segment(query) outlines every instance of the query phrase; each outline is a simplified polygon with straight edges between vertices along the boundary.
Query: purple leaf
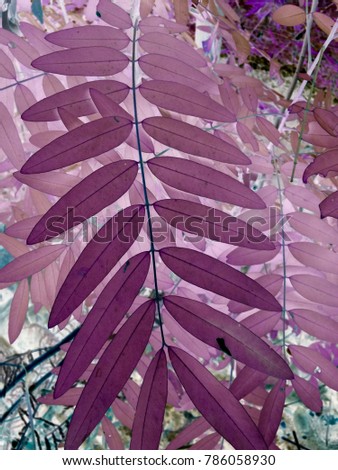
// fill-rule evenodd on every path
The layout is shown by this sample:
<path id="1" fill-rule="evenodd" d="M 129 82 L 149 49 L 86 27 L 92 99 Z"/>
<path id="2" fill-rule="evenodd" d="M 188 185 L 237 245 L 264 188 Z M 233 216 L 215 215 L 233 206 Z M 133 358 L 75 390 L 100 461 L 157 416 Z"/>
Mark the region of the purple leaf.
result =
<path id="1" fill-rule="evenodd" d="M 119 212 L 104 225 L 94 236 L 82 252 L 67 277 L 60 289 L 56 298 L 50 315 L 49 324 L 50 327 L 55 326 L 65 320 L 100 283 L 132 245 L 140 233 L 143 224 L 145 211 L 143 206 L 131 206 Z"/>
<path id="2" fill-rule="evenodd" d="M 25 86 L 21 84 L 16 86 L 14 94 L 15 102 L 19 113 L 21 114 L 25 112 L 28 108 L 33 106 L 37 102 L 31 90 Z M 24 124 L 32 135 L 39 132 L 44 132 L 48 130 L 48 127 L 46 123 L 30 123 L 28 122 Z"/>
<path id="3" fill-rule="evenodd" d="M 263 200 L 253 191 L 235 179 L 219 171 L 192 161 L 175 157 L 169 157 L 161 156 L 161 158 L 156 157 L 147 161 L 148 166 L 153 174 L 163 182 L 177 189 L 211 199 L 238 205 L 241 207 L 260 209 L 264 209 L 266 206 Z"/>
<path id="4" fill-rule="evenodd" d="M 254 423 L 243 407 L 226 387 L 219 382 L 208 370 L 195 359 L 187 353 L 177 348 L 169 348 L 169 353 L 172 364 L 179 379 L 195 406 L 214 429 L 226 439 L 237 450 L 266 449 L 266 445 L 259 431 Z"/>
<path id="5" fill-rule="evenodd" d="M 198 237 L 205 237 L 215 241 L 229 244 L 242 246 L 259 250 L 265 250 L 274 249 L 274 245 L 263 233 L 249 225 L 239 219 L 224 212 L 204 205 L 180 199 L 168 199 L 155 202 L 154 207 L 157 213 L 171 225 L 181 231 L 194 234 Z M 193 240 L 194 236 L 189 238 Z"/>
<path id="6" fill-rule="evenodd" d="M 166 33 L 150 32 L 140 36 L 139 43 L 143 50 L 149 53 L 153 53 L 177 59 L 193 67 L 206 67 L 206 59 L 201 55 L 191 46 L 187 43 L 172 36 Z"/>
<path id="7" fill-rule="evenodd" d="M 333 307 L 338 307 L 338 294 L 337 290 L 336 285 L 318 276 L 311 275 L 305 274 L 296 274 L 289 277 L 291 283 L 293 287 L 299 294 L 305 298 L 314 302 L 326 305 Z"/>
<path id="8" fill-rule="evenodd" d="M 32 62 L 32 66 L 38 69 L 46 72 L 60 74 L 70 76 L 110 76 L 118 73 L 122 71 L 128 66 L 129 61 L 128 57 L 119 51 L 108 47 L 94 46 L 96 47 L 80 47 L 54 52 L 38 58 Z"/>
<path id="9" fill-rule="evenodd" d="M 165 353 L 163 349 L 157 352 L 148 369 L 144 378 L 139 397 L 134 421 L 130 446 L 130 450 L 157 450 L 159 445 L 163 426 L 163 421 L 167 399 L 168 379 L 167 363 Z"/>
<path id="10" fill-rule="evenodd" d="M 92 99 L 96 107 L 100 114 L 104 117 L 111 116 L 122 117 L 127 119 L 133 122 L 133 116 L 128 113 L 120 106 L 106 95 L 98 90 L 94 88 L 90 88 L 89 91 Z"/>
<path id="11" fill-rule="evenodd" d="M 129 378 L 144 351 L 150 337 L 155 315 L 155 302 L 151 300 L 140 306 L 121 328 L 103 354 L 90 377 L 81 395 L 74 412 L 67 435 L 65 446 L 66 450 L 77 449 L 100 421 L 111 404 L 115 399 Z"/>
<path id="12" fill-rule="evenodd" d="M 293 378 L 292 372 L 285 361 L 265 342 L 240 323 L 228 316 L 218 311 L 203 303 L 177 296 L 170 296 L 164 297 L 164 304 L 169 312 L 182 327 L 202 341 L 215 348 L 222 350 L 222 344 L 223 342 L 232 357 L 255 369 L 278 378 Z"/>
<path id="13" fill-rule="evenodd" d="M 82 26 L 66 29 L 48 34 L 45 38 L 48 41 L 59 46 L 67 48 L 102 46 L 113 48 L 119 50 L 123 49 L 130 43 L 130 39 L 128 37 L 123 31 L 106 26 L 89 25 L 87 26 Z"/>
<path id="14" fill-rule="evenodd" d="M 261 117 L 257 117 L 256 120 L 257 125 L 260 132 L 263 135 L 272 143 L 276 146 L 280 146 L 279 138 L 280 140 L 281 135 L 273 124 L 267 120 Z"/>
<path id="15" fill-rule="evenodd" d="M 251 163 L 249 159 L 238 149 L 232 145 L 227 143 L 211 134 L 199 128 L 175 119 L 160 117 L 152 117 L 144 120 L 142 124 L 143 128 L 151 137 L 165 145 L 187 153 L 218 161 L 225 163 L 229 163 L 241 165 L 247 165 Z"/>
<path id="16" fill-rule="evenodd" d="M 32 68 L 31 63 L 35 58 L 39 57 L 39 52 L 21 37 L 3 28 L 0 28 L 0 43 L 7 47 L 13 56 L 22 64 L 26 67 Z"/>
<path id="17" fill-rule="evenodd" d="M 28 310 L 29 294 L 29 287 L 27 279 L 23 279 L 19 284 L 14 294 L 11 304 L 9 316 L 8 327 L 8 334 L 9 340 L 11 344 L 17 339 L 23 327 L 26 316 Z"/>
<path id="18" fill-rule="evenodd" d="M 201 436 L 204 432 L 210 429 L 210 424 L 205 420 L 203 416 L 201 416 L 196 419 L 178 434 L 176 436 L 168 445 L 166 448 L 166 450 L 178 449 L 184 446 L 197 437 Z"/>
<path id="19" fill-rule="evenodd" d="M 297 366 L 306 372 L 312 375 L 334 390 L 338 391 L 338 369 L 332 362 L 325 358 L 318 352 L 308 347 L 296 345 L 290 345 L 288 349 L 294 360 Z"/>
<path id="20" fill-rule="evenodd" d="M 58 245 L 43 246 L 20 256 L 16 258 L 0 270 L 0 282 L 14 282 L 19 281 L 31 275 L 40 271 L 46 267 L 59 257 L 66 248 L 66 246 L 58 244 Z"/>
<path id="21" fill-rule="evenodd" d="M 229 389 L 238 400 L 242 399 L 252 392 L 268 378 L 268 375 L 247 366 L 240 370 Z"/>
<path id="22" fill-rule="evenodd" d="M 293 256 L 300 262 L 306 266 L 312 267 L 318 270 L 335 274 L 338 274 L 338 254 L 333 251 L 326 248 L 317 244 L 309 242 L 294 242 L 288 244 L 288 248 Z"/>
<path id="23" fill-rule="evenodd" d="M 337 344 L 338 342 L 338 322 L 331 318 L 326 315 L 323 315 L 317 312 L 305 309 L 293 309 L 290 312 L 291 317 L 292 317 L 297 325 L 303 330 L 312 336 L 327 341 Z"/>
<path id="24" fill-rule="evenodd" d="M 160 250 L 160 254 L 163 261 L 173 272 L 183 279 L 208 291 L 211 291 L 227 298 L 232 299 L 263 310 L 276 311 L 281 311 L 281 306 L 274 297 L 265 289 L 256 282 L 235 269 L 208 255 L 203 254 L 196 251 L 184 248 L 166 248 Z"/>
<path id="25" fill-rule="evenodd" d="M 59 120 L 59 116 L 57 108 L 62 108 L 68 111 L 75 116 L 84 116 L 96 113 L 96 108 L 92 101 L 89 91 L 91 89 L 96 89 L 117 103 L 123 102 L 129 92 L 129 87 L 121 82 L 110 80 L 93 80 L 54 94 L 38 102 L 22 114 L 22 119 L 28 121 L 52 121 Z"/>
<path id="26" fill-rule="evenodd" d="M 122 144 L 130 133 L 132 128 L 132 124 L 128 119 L 113 117 L 106 117 L 85 124 L 56 139 L 35 153 L 26 163 L 20 171 L 25 174 L 41 173 L 71 165 L 78 162 L 97 156 Z"/>
<path id="27" fill-rule="evenodd" d="M 152 79 L 169 81 L 189 86 L 201 92 L 207 91 L 211 87 L 215 87 L 215 84 L 209 77 L 183 61 L 173 58 L 158 54 L 148 54 L 140 57 L 138 62 L 142 71 Z"/>
<path id="28" fill-rule="evenodd" d="M 338 243 L 338 233 L 335 227 L 330 226 L 326 221 L 322 220 L 317 216 L 304 212 L 296 212 L 288 214 L 288 223 L 294 230 L 311 239 L 316 240 L 316 242 L 320 242 L 334 245 Z"/>
<path id="29" fill-rule="evenodd" d="M 110 450 L 124 450 L 124 446 L 121 438 L 113 423 L 105 416 L 104 416 L 102 420 L 102 428 L 106 442 Z"/>
<path id="30" fill-rule="evenodd" d="M 311 164 L 307 166 L 303 175 L 303 179 L 304 183 L 307 183 L 308 179 L 315 174 L 319 174 L 325 177 L 331 172 L 337 175 L 338 171 L 338 163 L 337 158 L 338 152 L 337 148 L 323 153 L 318 156 Z"/>
<path id="31" fill-rule="evenodd" d="M 116 4 L 114 4 L 109 0 L 99 0 L 97 7 L 97 16 L 105 22 L 117 28 L 122 29 L 129 29 L 132 25 L 130 17 L 127 12 Z"/>
<path id="32" fill-rule="evenodd" d="M 320 125 L 323 129 L 331 135 L 337 137 L 338 135 L 338 117 L 335 113 L 325 109 L 320 108 L 316 108 L 313 113 L 314 116 L 316 120 Z"/>
<path id="33" fill-rule="evenodd" d="M 281 275 L 273 274 L 267 274 L 255 279 L 256 281 L 266 289 L 273 295 L 276 296 L 280 290 L 282 286 L 283 282 L 283 278 Z M 247 306 L 231 300 L 228 304 L 229 311 L 236 314 L 248 311 L 250 308 Z"/>
<path id="34" fill-rule="evenodd" d="M 75 226 L 86 221 L 89 218 L 114 202 L 118 199 L 128 190 L 135 179 L 137 174 L 138 168 L 137 162 L 130 160 L 122 160 L 105 166 L 93 172 L 74 187 L 56 203 L 45 214 L 34 227 L 27 240 L 27 244 L 33 244 L 47 240 L 55 237 Z"/>
<path id="35" fill-rule="evenodd" d="M 188 31 L 188 26 L 179 24 L 175 21 L 172 21 L 167 19 L 160 16 L 149 16 L 141 20 L 139 24 L 140 30 L 145 33 L 148 31 L 155 32 L 163 33 L 164 30 L 169 32 L 176 33 L 184 32 Z"/>
<path id="36" fill-rule="evenodd" d="M 321 218 L 330 217 L 328 216 L 338 219 L 338 191 L 335 191 L 335 192 L 331 194 L 322 201 L 319 205 L 321 216 Z"/>
<path id="37" fill-rule="evenodd" d="M 219 446 L 217 449 L 217 444 L 218 444 L 221 438 L 220 434 L 218 433 L 212 433 L 204 437 L 190 447 L 189 450 L 213 450 L 215 449 L 219 450 Z"/>
<path id="38" fill-rule="evenodd" d="M 295 376 L 292 383 L 295 391 L 299 397 L 306 407 L 312 410 L 316 413 L 321 413 L 323 404 L 321 399 L 319 388 L 315 386 L 310 382 L 296 375 Z"/>
<path id="39" fill-rule="evenodd" d="M 253 333 L 261 338 L 272 331 L 278 322 L 280 316 L 278 312 L 274 312 L 264 311 L 261 310 L 247 317 L 241 321 L 241 324 L 247 328 Z"/>
<path id="40" fill-rule="evenodd" d="M 64 394 L 83 373 L 100 351 L 104 344 L 128 311 L 143 285 L 149 269 L 150 260 L 150 256 L 148 252 L 143 252 L 128 260 L 108 283 L 98 298 L 94 306 L 87 316 L 80 330 L 77 334 L 70 347 L 60 370 L 54 393 L 56 398 Z"/>
<path id="41" fill-rule="evenodd" d="M 144 81 L 139 88 L 141 95 L 150 102 L 162 108 L 188 115 L 200 117 L 207 120 L 223 122 L 232 122 L 236 120 L 235 116 L 228 112 L 227 109 L 204 94 L 199 92 L 188 86 L 172 82 L 158 80 Z"/>
<path id="42" fill-rule="evenodd" d="M 285 381 L 279 380 L 274 386 L 270 392 L 265 402 L 260 414 L 259 422 L 258 426 L 268 446 L 270 446 L 274 440 L 279 426 L 282 418 L 285 400 L 286 396 L 285 389 Z"/>

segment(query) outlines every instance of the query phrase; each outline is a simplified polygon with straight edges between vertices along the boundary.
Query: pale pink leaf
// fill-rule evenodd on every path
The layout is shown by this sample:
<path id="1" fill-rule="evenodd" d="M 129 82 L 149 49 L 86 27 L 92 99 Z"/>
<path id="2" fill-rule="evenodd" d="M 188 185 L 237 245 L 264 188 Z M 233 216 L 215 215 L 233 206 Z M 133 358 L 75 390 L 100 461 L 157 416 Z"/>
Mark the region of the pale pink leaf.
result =
<path id="1" fill-rule="evenodd" d="M 0 101 L 0 148 L 2 148 L 7 157 L 16 169 L 20 169 L 26 160 L 24 151 L 23 146 L 20 139 L 17 128 L 14 123 L 12 115 L 9 112 L 4 104 Z"/>
<path id="2" fill-rule="evenodd" d="M 335 245 L 338 243 L 338 231 L 333 227 L 327 224 L 327 222 L 314 215 L 303 212 L 294 212 L 287 215 L 289 225 L 295 230 L 305 236 L 318 242 Z"/>
<path id="3" fill-rule="evenodd" d="M 97 16 L 110 25 L 120 29 L 129 29 L 132 25 L 130 17 L 126 11 L 118 5 L 113 3 L 109 0 L 99 0 L 97 7 Z"/>
<path id="4" fill-rule="evenodd" d="M 19 284 L 17 288 L 13 297 L 10 309 L 8 327 L 8 334 L 10 343 L 12 343 L 16 340 L 20 333 L 23 327 L 27 312 L 28 308 L 29 294 L 29 290 L 28 281 L 24 278 Z"/>
<path id="5" fill-rule="evenodd" d="M 205 432 L 210 429 L 210 425 L 203 416 L 200 416 L 175 436 L 175 438 L 170 442 L 166 448 L 168 450 L 178 449 L 186 445 L 191 441 L 197 437 L 201 436 Z"/>
<path id="6" fill-rule="evenodd" d="M 126 34 L 123 31 L 106 26 L 90 25 L 88 26 L 82 26 L 66 29 L 48 34 L 45 39 L 50 42 L 59 46 L 69 48 L 101 46 L 110 47 L 118 50 L 122 50 L 129 44 L 130 40 Z"/>
<path id="7" fill-rule="evenodd" d="M 270 261 L 276 257 L 280 250 L 281 246 L 279 243 L 275 243 L 275 250 L 258 250 L 241 247 L 236 248 L 227 255 L 227 262 L 232 265 L 239 266 L 250 265 L 254 265 L 264 263 Z"/>
<path id="8" fill-rule="evenodd" d="M 57 172 L 52 172 L 39 174 L 26 175 L 19 172 L 15 172 L 14 177 L 20 182 L 45 193 L 60 197 L 66 193 L 72 188 L 76 185 L 81 182 L 81 178 L 77 176 L 59 171 Z"/>
<path id="9" fill-rule="evenodd" d="M 306 15 L 304 10 L 298 6 L 294 5 L 284 5 L 280 7 L 273 13 L 272 18 L 274 21 L 281 25 L 290 27 L 291 26 L 296 26 L 300 24 L 304 24 L 306 19 Z"/>
<path id="10" fill-rule="evenodd" d="M 338 275 L 338 254 L 333 251 L 326 248 L 317 244 L 309 242 L 294 242 L 288 244 L 288 248 L 293 256 L 300 262 L 306 266 L 312 267 L 321 271 L 332 273 Z"/>
<path id="11" fill-rule="evenodd" d="M 4 247 L 12 256 L 17 257 L 29 252 L 29 248 L 23 243 L 13 238 L 15 235 L 8 234 L 8 229 L 6 229 L 6 234 L 2 233 L 0 233 L 0 245 Z"/>
<path id="12" fill-rule="evenodd" d="M 323 340 L 336 344 L 338 343 L 338 322 L 331 318 L 326 315 L 323 315 L 315 311 L 304 309 L 293 309 L 289 312 L 291 316 L 299 327 L 310 335 Z"/>
<path id="13" fill-rule="evenodd" d="M 321 277 L 307 274 L 301 274 L 295 275 L 289 277 L 291 283 L 294 288 L 299 294 L 305 298 L 314 302 L 326 305 L 333 307 L 338 307 L 338 294 L 337 290 L 336 285 Z"/>
<path id="14" fill-rule="evenodd" d="M 32 68 L 31 63 L 35 58 L 39 57 L 39 52 L 21 37 L 3 28 L 0 28 L 0 44 L 7 46 L 12 55 L 22 64 L 26 67 Z"/>
<path id="15" fill-rule="evenodd" d="M 0 77 L 7 79 L 16 79 L 16 72 L 14 66 L 12 62 L 2 49 L 0 49 Z"/>
<path id="16" fill-rule="evenodd" d="M 12 261 L 0 270 L 0 282 L 15 282 L 23 279 L 31 275 L 40 271 L 58 258 L 67 246 L 58 244 L 58 245 L 43 246 L 20 256 Z"/>
<path id="17" fill-rule="evenodd" d="M 261 117 L 257 117 L 256 120 L 257 125 L 261 134 L 265 136 L 268 140 L 276 146 L 280 146 L 279 138 L 280 140 L 281 135 L 274 125 L 272 123 L 265 119 Z"/>

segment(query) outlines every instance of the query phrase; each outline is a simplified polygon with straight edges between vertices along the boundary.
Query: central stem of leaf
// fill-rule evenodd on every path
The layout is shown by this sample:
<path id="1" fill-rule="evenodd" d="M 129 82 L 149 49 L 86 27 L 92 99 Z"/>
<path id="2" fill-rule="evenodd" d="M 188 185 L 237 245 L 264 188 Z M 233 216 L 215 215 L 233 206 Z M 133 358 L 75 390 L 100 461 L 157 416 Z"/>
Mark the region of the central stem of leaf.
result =
<path id="1" fill-rule="evenodd" d="M 144 198 L 147 215 L 150 241 L 150 250 L 152 262 L 154 281 L 155 299 L 162 340 L 162 345 L 166 346 L 163 329 L 163 322 L 161 314 L 161 298 L 159 292 L 157 276 L 155 253 L 155 247 L 150 210 L 150 206 L 145 175 L 143 158 L 141 146 L 137 105 L 137 99 L 136 92 L 137 94 L 136 71 L 136 47 L 137 39 L 138 21 L 135 21 L 133 35 L 132 58 L 132 85 L 133 99 L 134 117 L 138 151 L 139 157 L 139 162 L 141 173 L 144 194 Z"/>

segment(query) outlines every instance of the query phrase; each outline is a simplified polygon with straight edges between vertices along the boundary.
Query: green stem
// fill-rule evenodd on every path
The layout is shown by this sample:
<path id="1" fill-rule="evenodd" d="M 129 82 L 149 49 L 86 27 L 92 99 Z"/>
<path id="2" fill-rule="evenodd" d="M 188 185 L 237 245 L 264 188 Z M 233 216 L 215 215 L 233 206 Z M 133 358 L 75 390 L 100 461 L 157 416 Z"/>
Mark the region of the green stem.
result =
<path id="1" fill-rule="evenodd" d="M 136 91 L 137 87 L 136 80 L 136 40 L 138 25 L 136 20 L 134 25 L 132 55 L 132 83 L 133 101 L 135 125 L 140 167 L 143 186 L 145 204 L 147 215 L 150 240 L 150 250 L 153 270 L 155 293 L 155 298 L 162 340 L 162 346 L 166 345 L 163 328 L 163 323 L 161 313 L 161 307 L 160 302 L 161 298 L 159 292 L 157 274 L 155 252 L 155 246 L 151 219 L 150 206 L 147 188 L 145 174 L 143 157 L 141 147 L 137 106 L 137 102 Z"/>

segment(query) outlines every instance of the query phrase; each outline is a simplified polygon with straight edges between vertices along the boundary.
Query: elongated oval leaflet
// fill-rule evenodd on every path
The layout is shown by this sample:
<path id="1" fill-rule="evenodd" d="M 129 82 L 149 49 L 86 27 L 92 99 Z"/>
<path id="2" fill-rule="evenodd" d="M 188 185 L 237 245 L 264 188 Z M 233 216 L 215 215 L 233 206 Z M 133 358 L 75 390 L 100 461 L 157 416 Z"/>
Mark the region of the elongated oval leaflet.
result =
<path id="1" fill-rule="evenodd" d="M 131 206 L 119 212 L 102 227 L 94 236 L 81 253 L 60 289 L 56 298 L 50 314 L 49 323 L 50 327 L 57 325 L 66 319 L 98 285 L 106 276 L 135 241 L 139 234 L 143 226 L 145 211 L 144 206 Z"/>
<path id="2" fill-rule="evenodd" d="M 331 172 L 337 175 L 338 171 L 338 149 L 333 149 L 325 152 L 321 154 L 309 165 L 306 168 L 303 175 L 303 182 L 306 183 L 310 177 L 316 174 L 319 174 L 325 177 Z"/>
<path id="3" fill-rule="evenodd" d="M 293 373 L 285 361 L 265 342 L 240 323 L 228 316 L 218 311 L 203 303 L 178 296 L 170 295 L 164 298 L 164 304 L 169 312 L 182 327 L 202 341 L 217 349 L 221 349 L 219 340 L 223 339 L 226 346 L 233 358 L 240 361 L 254 369 L 258 370 L 269 375 L 280 378 L 293 378 Z"/>
<path id="4" fill-rule="evenodd" d="M 0 282 L 14 282 L 19 281 L 40 271 L 58 258 L 66 248 L 66 246 L 58 244 L 59 245 L 44 246 L 28 252 L 16 258 L 0 270 Z"/>
<path id="5" fill-rule="evenodd" d="M 267 447 L 261 434 L 252 420 L 243 407 L 226 387 L 219 382 L 206 368 L 195 359 L 187 353 L 177 348 L 169 347 L 169 353 L 171 362 L 178 377 L 190 398 L 196 407 L 213 428 L 220 434 L 236 449 L 243 449 L 247 450 L 254 449 L 266 449 Z"/>
<path id="6" fill-rule="evenodd" d="M 317 121 L 323 129 L 331 135 L 334 136 L 338 137 L 338 117 L 335 113 L 325 109 L 320 108 L 316 108 L 313 113 L 314 116 Z"/>
<path id="7" fill-rule="evenodd" d="M 338 391 L 338 370 L 334 363 L 324 357 L 318 352 L 308 347 L 297 345 L 290 345 L 288 349 L 294 360 L 296 365 L 306 372 L 309 373 L 334 390 Z"/>
<path id="8" fill-rule="evenodd" d="M 55 237 L 75 226 L 86 221 L 90 217 L 97 213 L 117 200 L 129 189 L 136 177 L 138 168 L 137 162 L 130 160 L 122 160 L 105 166 L 97 170 L 85 178 L 78 184 L 69 191 L 56 203 L 44 215 L 35 226 L 31 232 L 27 240 L 27 244 L 33 244 L 47 240 Z"/>
<path id="9" fill-rule="evenodd" d="M 130 42 L 129 37 L 121 30 L 112 28 L 108 26 L 89 25 L 87 26 L 80 26 L 51 33 L 46 35 L 45 39 L 50 42 L 57 45 L 68 48 L 84 47 L 103 46 L 119 50 L 124 49 Z"/>
<path id="10" fill-rule="evenodd" d="M 168 199 L 155 202 L 154 207 L 157 213 L 171 225 L 179 230 L 197 235 L 194 237 L 188 237 L 193 241 L 194 238 L 205 237 L 215 241 L 261 250 L 273 250 L 275 246 L 263 233 L 242 221 L 231 215 L 222 211 L 201 204 L 188 201 L 181 199 Z"/>
<path id="11" fill-rule="evenodd" d="M 176 157 L 169 157 L 161 156 L 161 158 L 156 157 L 147 161 L 148 166 L 152 173 L 163 182 L 179 190 L 205 197 L 215 200 L 234 204 L 241 207 L 263 209 L 267 207 L 261 197 L 246 186 L 235 179 L 210 167 L 189 160 Z"/>
<path id="12" fill-rule="evenodd" d="M 78 162 L 97 156 L 122 144 L 130 133 L 132 128 L 132 124 L 129 120 L 119 117 L 105 117 L 85 124 L 71 131 L 56 139 L 35 153 L 25 164 L 21 169 L 21 173 L 27 174 L 34 173 L 41 173 L 71 165 Z"/>
<path id="13" fill-rule="evenodd" d="M 25 153 L 18 131 L 13 119 L 12 114 L 8 110 L 4 104 L 0 102 L 0 149 L 2 148 L 4 152 L 8 159 L 11 163 L 16 169 L 20 169 L 25 162 Z"/>
<path id="14" fill-rule="evenodd" d="M 150 261 L 150 256 L 149 252 L 143 252 L 128 260 L 120 269 L 108 283 L 98 298 L 94 306 L 87 316 L 79 331 L 73 341 L 68 351 L 60 370 L 54 392 L 56 398 L 64 394 L 83 373 L 97 355 L 105 343 L 128 311 L 143 285 L 149 269 Z"/>
<path id="15" fill-rule="evenodd" d="M 81 395 L 74 412 L 67 435 L 65 446 L 66 450 L 77 449 L 100 421 L 111 404 L 120 392 L 132 373 L 144 351 L 149 339 L 153 325 L 155 314 L 155 302 L 150 300 L 139 307 L 120 329 L 97 363 Z"/>
<path id="16" fill-rule="evenodd" d="M 248 165 L 251 163 L 250 159 L 246 156 L 238 149 L 232 145 L 197 127 L 172 118 L 156 117 L 152 117 L 144 120 L 142 125 L 147 134 L 163 144 L 181 151 L 213 160 L 225 163 L 230 163 L 240 165 Z"/>
<path id="17" fill-rule="evenodd" d="M 185 25 L 179 24 L 175 21 L 159 16 L 149 16 L 142 19 L 139 24 L 140 30 L 145 33 L 149 31 L 152 32 L 157 32 L 162 33 L 164 29 L 164 31 L 168 31 L 172 33 L 179 33 L 188 31 L 188 27 Z"/>
<path id="18" fill-rule="evenodd" d="M 275 246 L 273 250 L 264 250 L 250 249 L 243 247 L 237 247 L 227 255 L 227 259 L 226 259 L 228 263 L 235 266 L 252 265 L 264 263 L 274 259 L 281 249 L 281 245 L 279 243 L 275 243 Z"/>
<path id="19" fill-rule="evenodd" d="M 124 446 L 121 438 L 114 424 L 105 416 L 104 415 L 102 422 L 102 430 L 104 434 L 105 439 L 109 449 L 112 450 L 124 450 Z"/>
<path id="20" fill-rule="evenodd" d="M 138 88 L 143 97 L 152 103 L 162 108 L 188 115 L 200 117 L 208 120 L 220 122 L 234 122 L 237 118 L 224 107 L 204 94 L 199 92 L 188 86 L 163 80 L 153 80 L 143 82 Z"/>
<path id="21" fill-rule="evenodd" d="M 199 416 L 201 417 L 196 418 L 192 423 L 188 425 L 180 432 L 176 436 L 168 445 L 165 450 L 179 449 L 190 442 L 197 437 L 203 435 L 206 431 L 210 429 L 210 425 L 203 416 Z"/>
<path id="22" fill-rule="evenodd" d="M 177 59 L 193 67 L 203 67 L 207 66 L 205 58 L 201 55 L 191 46 L 187 43 L 174 37 L 170 34 L 154 32 L 143 34 L 138 41 L 142 49 L 148 53 L 153 53 Z"/>
<path id="23" fill-rule="evenodd" d="M 292 287 L 302 296 L 306 299 L 322 304 L 327 305 L 333 307 L 338 307 L 338 295 L 335 283 L 330 282 L 326 279 L 317 276 L 305 274 L 296 274 L 289 277 Z"/>
<path id="24" fill-rule="evenodd" d="M 293 386 L 297 394 L 301 400 L 305 405 L 307 407 L 317 413 L 321 412 L 323 404 L 320 396 L 320 392 L 318 386 L 314 386 L 311 382 L 304 379 L 296 375 L 293 380 Z"/>
<path id="25" fill-rule="evenodd" d="M 20 182 L 45 193 L 60 197 L 69 191 L 77 184 L 81 182 L 81 178 L 77 176 L 67 173 L 60 171 L 56 172 L 52 172 L 43 174 L 39 174 L 25 175 L 20 172 L 16 172 L 12 175 Z"/>
<path id="26" fill-rule="evenodd" d="M 108 47 L 94 46 L 96 47 L 80 47 L 54 52 L 38 58 L 32 62 L 32 66 L 40 70 L 47 72 L 70 76 L 110 76 L 118 73 L 122 71 L 128 66 L 129 62 L 128 57 L 119 51 Z"/>
<path id="27" fill-rule="evenodd" d="M 277 300 L 265 289 L 256 282 L 235 269 L 208 255 L 200 253 L 194 250 L 174 247 L 176 248 L 165 248 L 160 250 L 160 254 L 163 261 L 167 267 L 184 280 L 204 289 L 218 294 L 226 298 L 236 300 L 240 302 L 263 310 L 276 311 L 281 311 L 281 307 Z"/>
<path id="28" fill-rule="evenodd" d="M 15 341 L 20 334 L 23 327 L 28 309 L 29 295 L 29 287 L 27 279 L 23 279 L 19 284 L 14 294 L 10 309 L 9 315 L 8 326 L 8 334 L 9 340 L 11 344 Z"/>
<path id="29" fill-rule="evenodd" d="M 122 29 L 129 29 L 132 25 L 131 19 L 127 12 L 116 4 L 111 2 L 110 0 L 99 0 L 97 7 L 97 16 L 105 22 L 117 28 Z"/>
<path id="30" fill-rule="evenodd" d="M 338 254 L 324 247 L 314 243 L 308 242 L 294 242 L 288 244 L 288 248 L 294 257 L 303 264 L 325 272 L 333 273 L 334 274 L 338 274 Z"/>
<path id="31" fill-rule="evenodd" d="M 151 450 L 158 449 L 159 444 L 163 427 L 163 421 L 167 399 L 168 385 L 168 374 L 166 356 L 164 350 L 160 349 L 153 359 L 145 375 L 142 385 L 137 405 L 136 412 L 133 424 L 132 435 L 130 446 L 130 450 Z"/>
<path id="32" fill-rule="evenodd" d="M 303 330 L 312 336 L 327 341 L 334 343 L 338 343 L 338 322 L 335 320 L 327 316 L 311 310 L 303 309 L 292 309 L 290 313 L 296 324 Z"/>
<path id="33" fill-rule="evenodd" d="M 22 119 L 26 121 L 54 121 L 60 119 L 57 109 L 62 107 L 75 116 L 85 116 L 96 113 L 97 110 L 90 96 L 89 89 L 96 89 L 117 103 L 124 101 L 129 92 L 129 87 L 121 82 L 110 80 L 96 80 L 84 83 L 54 94 L 36 103 L 28 109 L 22 115 Z"/>
<path id="34" fill-rule="evenodd" d="M 260 414 L 259 422 L 258 426 L 268 446 L 270 446 L 274 439 L 282 418 L 284 405 L 286 396 L 285 388 L 286 384 L 284 380 L 279 380 L 274 386 L 270 392 L 264 404 Z"/>
<path id="35" fill-rule="evenodd" d="M 236 377 L 231 384 L 229 389 L 238 400 L 242 399 L 252 392 L 268 378 L 268 375 L 244 365 L 244 367 L 237 373 Z"/>
<path id="36" fill-rule="evenodd" d="M 103 117 L 112 116 L 119 117 L 123 117 L 133 122 L 133 116 L 128 113 L 120 106 L 106 95 L 98 90 L 90 88 L 89 91 L 94 104 L 99 112 Z"/>
<path id="37" fill-rule="evenodd" d="M 16 79 L 16 72 L 14 66 L 12 62 L 2 49 L 1 51 L 0 49 L 0 77 L 8 79 Z"/>
<path id="38" fill-rule="evenodd" d="M 188 64 L 178 59 L 158 54 L 147 54 L 140 57 L 138 61 L 140 67 L 143 72 L 151 78 L 154 79 L 170 81 L 190 86 L 198 91 L 203 92 L 213 87 L 217 90 L 217 85 L 206 75 Z"/>
<path id="39" fill-rule="evenodd" d="M 322 201 L 319 205 L 321 216 L 321 218 L 329 217 L 329 216 L 337 219 L 338 217 L 338 191 L 335 191 L 335 192 L 331 194 Z"/>

